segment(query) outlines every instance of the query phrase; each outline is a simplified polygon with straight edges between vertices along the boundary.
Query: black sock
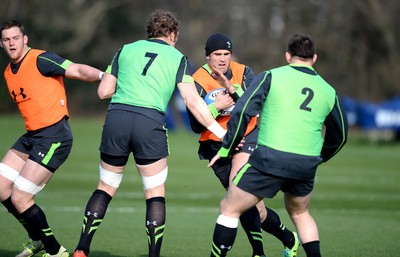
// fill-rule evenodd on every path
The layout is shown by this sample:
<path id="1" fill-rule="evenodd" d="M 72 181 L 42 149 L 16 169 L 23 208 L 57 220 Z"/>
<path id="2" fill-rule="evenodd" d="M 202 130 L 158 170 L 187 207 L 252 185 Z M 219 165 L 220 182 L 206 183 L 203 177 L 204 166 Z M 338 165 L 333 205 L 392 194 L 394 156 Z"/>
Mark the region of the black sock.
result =
<path id="1" fill-rule="evenodd" d="M 232 247 L 236 237 L 237 232 L 237 228 L 229 228 L 224 226 L 217 223 L 216 224 L 213 236 L 213 240 L 211 250 L 211 257 L 224 257 L 226 256 L 228 252 Z"/>
<path id="2" fill-rule="evenodd" d="M 258 210 L 256 206 L 254 206 L 248 210 L 240 216 L 240 221 L 242 226 L 246 233 L 253 250 L 253 256 L 257 255 L 262 256 L 260 255 L 264 255 L 263 244 L 263 240 L 261 228 L 261 223 L 259 214 Z"/>
<path id="3" fill-rule="evenodd" d="M 97 189 L 93 193 L 88 202 L 85 210 L 82 230 L 79 242 L 75 250 L 82 250 L 88 257 L 90 250 L 90 245 L 94 235 L 101 223 L 106 213 L 109 204 L 112 198 L 109 194 L 104 191 Z"/>
<path id="4" fill-rule="evenodd" d="M 310 242 L 303 244 L 302 245 L 305 251 L 307 257 L 321 257 L 320 248 L 320 241 L 313 241 L 311 242 Z"/>
<path id="5" fill-rule="evenodd" d="M 20 223 L 25 229 L 27 231 L 29 238 L 33 240 L 34 241 L 39 241 L 40 239 L 40 234 L 36 233 L 31 229 L 30 228 L 26 222 L 22 217 L 21 214 L 19 214 L 14 206 L 11 201 L 11 196 L 1 203 L 5 206 L 9 213 L 11 213 Z"/>
<path id="6" fill-rule="evenodd" d="M 295 239 L 293 233 L 289 230 L 286 227 L 281 221 L 278 214 L 270 208 L 266 208 L 267 210 L 267 215 L 266 219 L 262 222 L 261 226 L 263 230 L 273 235 L 277 238 L 282 242 L 285 247 L 291 248 L 293 247 L 295 243 Z"/>
<path id="7" fill-rule="evenodd" d="M 57 254 L 59 250 L 61 245 L 59 243 L 56 239 L 51 229 L 48 224 L 44 213 L 41 208 L 34 204 L 21 214 L 21 215 L 28 225 L 33 232 L 40 235 L 40 239 L 43 243 L 45 247 L 47 253 L 52 255 Z"/>
<path id="8" fill-rule="evenodd" d="M 163 239 L 165 224 L 166 216 L 165 197 L 155 197 L 146 200 L 146 231 L 148 239 L 149 247 L 149 257 L 159 257 L 160 255 L 161 247 Z"/>

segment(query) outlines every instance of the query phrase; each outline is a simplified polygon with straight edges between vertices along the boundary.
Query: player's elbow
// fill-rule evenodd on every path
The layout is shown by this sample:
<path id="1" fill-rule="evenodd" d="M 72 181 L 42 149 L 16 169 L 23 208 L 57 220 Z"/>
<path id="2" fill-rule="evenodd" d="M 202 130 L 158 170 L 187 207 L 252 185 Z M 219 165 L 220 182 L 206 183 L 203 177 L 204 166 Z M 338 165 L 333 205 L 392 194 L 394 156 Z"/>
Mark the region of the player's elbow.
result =
<path id="1" fill-rule="evenodd" d="M 98 97 L 102 100 L 111 98 L 113 94 L 113 92 L 108 92 L 104 90 L 103 90 L 99 87 L 97 91 L 97 93 Z"/>
<path id="2" fill-rule="evenodd" d="M 97 94 L 100 99 L 107 99 L 111 98 L 114 94 L 116 90 L 116 79 L 112 76 L 110 76 L 104 75 L 103 79 L 101 81 L 99 86 L 97 90 Z"/>

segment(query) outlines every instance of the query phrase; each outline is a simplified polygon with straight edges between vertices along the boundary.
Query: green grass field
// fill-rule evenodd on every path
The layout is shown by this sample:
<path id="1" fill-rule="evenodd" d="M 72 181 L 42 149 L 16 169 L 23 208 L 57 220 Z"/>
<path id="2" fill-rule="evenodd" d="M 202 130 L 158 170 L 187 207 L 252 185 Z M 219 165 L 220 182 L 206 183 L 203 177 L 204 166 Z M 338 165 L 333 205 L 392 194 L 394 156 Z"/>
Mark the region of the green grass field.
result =
<path id="1" fill-rule="evenodd" d="M 400 237 L 400 144 L 374 144 L 362 141 L 351 134 L 349 142 L 339 154 L 329 162 L 319 168 L 311 210 L 319 226 L 322 252 L 323 256 L 338 257 L 365 257 L 400 256 L 400 247 L 398 241 Z M 206 163 L 197 159 L 197 137 L 185 131 L 170 132 L 169 177 L 167 183 L 167 224 L 161 256 L 170 257 L 192 257 L 209 256 L 212 233 L 218 213 L 218 202 L 225 194 L 211 170 L 206 168 Z M 74 147 L 68 160 L 56 173 L 52 180 L 36 198 L 37 203 L 44 209 L 49 223 L 59 241 L 72 252 L 79 238 L 84 208 L 89 197 L 98 184 L 98 148 L 104 118 L 72 117 L 71 126 L 74 133 Z M 147 257 L 147 245 L 144 226 L 144 216 L 145 206 L 140 179 L 135 169 L 131 158 L 119 191 L 111 203 L 107 214 L 93 241 L 91 257 Z M 0 257 L 14 256 L 21 248 L 21 244 L 27 239 L 27 235 L 17 221 L 0 205 Z M 24 132 L 22 119 L 16 116 L 0 115 L 0 153 L 2 157 L 18 136 Z M 230 253 L 230 257 L 251 256 L 251 250 L 244 233 L 240 228 L 234 247 Z M 268 257 L 281 256 L 282 246 L 278 240 L 264 233 L 265 251 Z M 288 228 L 294 228 L 283 207 L 281 194 L 265 203 L 278 212 Z M 298 257 L 305 257 L 304 250 L 300 247 Z"/>

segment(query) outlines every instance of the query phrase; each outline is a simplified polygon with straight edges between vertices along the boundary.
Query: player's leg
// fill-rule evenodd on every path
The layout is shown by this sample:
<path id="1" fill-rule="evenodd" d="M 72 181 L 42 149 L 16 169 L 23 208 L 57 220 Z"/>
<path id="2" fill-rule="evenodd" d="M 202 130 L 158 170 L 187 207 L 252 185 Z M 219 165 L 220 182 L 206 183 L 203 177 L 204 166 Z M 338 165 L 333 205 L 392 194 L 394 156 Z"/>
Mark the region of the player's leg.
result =
<path id="1" fill-rule="evenodd" d="M 306 253 L 307 257 L 321 257 L 319 243 L 320 245 L 318 230 L 317 225 L 315 221 L 309 212 L 309 205 L 311 198 L 311 192 L 304 196 L 297 196 L 292 194 L 288 192 L 285 192 L 284 199 L 286 208 L 291 219 L 295 225 L 300 239 L 303 247 Z"/>
<path id="2" fill-rule="evenodd" d="M 253 252 L 252 256 L 264 256 L 263 241 L 261 226 L 260 214 L 256 206 L 253 206 L 242 214 L 240 217 L 240 222 L 243 228 L 252 247 Z M 240 152 L 235 154 L 232 158 L 231 165 L 231 169 L 229 177 L 229 182 L 231 182 L 236 175 L 239 169 L 247 162 L 250 155 L 251 154 L 245 150 L 255 146 L 247 144 L 243 145 L 244 150 Z M 262 202 L 259 203 L 262 204 Z"/>
<path id="3" fill-rule="evenodd" d="M 264 202 L 260 201 L 257 205 L 257 207 L 265 218 L 263 220 L 261 224 L 263 230 L 279 239 L 282 243 L 286 249 L 292 249 L 297 251 L 298 245 L 298 240 L 296 232 L 293 232 L 286 227 L 281 221 L 279 215 L 273 210 L 269 208 L 265 207 Z"/>
<path id="4" fill-rule="evenodd" d="M 101 161 L 99 167 L 100 178 L 97 189 L 93 193 L 89 199 L 85 208 L 83 224 L 79 241 L 74 253 L 74 257 L 89 256 L 91 243 L 95 233 L 101 224 L 105 216 L 110 202 L 116 193 L 122 180 L 124 167 L 128 159 L 128 156 L 123 157 L 111 156 L 101 152 Z M 110 163 L 115 165 L 108 164 Z"/>
<path id="5" fill-rule="evenodd" d="M 29 238 L 26 243 L 23 244 L 24 248 L 16 257 L 23 257 L 32 255 L 42 250 L 44 245 L 40 239 L 40 234 L 36 233 L 31 229 L 29 229 L 28 225 L 22 217 L 18 212 L 12 203 L 11 198 L 11 194 L 15 179 L 19 174 L 23 167 L 29 155 L 21 152 L 14 149 L 10 149 L 6 154 L 2 160 L 0 164 L 0 201 L 6 208 L 20 223 L 24 227 L 28 234 Z"/>
<path id="6" fill-rule="evenodd" d="M 11 149 L 7 151 L 7 152 L 0 163 L 0 200 L 3 201 L 11 197 L 11 194 L 15 178 L 17 177 L 25 164 L 25 163 L 28 158 L 28 154 L 24 153 Z"/>
<path id="7" fill-rule="evenodd" d="M 156 257 L 160 256 L 166 221 L 165 184 L 168 174 L 167 157 L 169 153 L 167 130 L 163 125 L 163 117 L 158 117 L 159 114 L 154 112 L 152 118 L 149 118 L 144 115 L 135 115 L 135 129 L 132 134 L 133 147 L 132 147 L 137 169 L 142 179 L 143 187 L 146 203 L 146 212 L 145 225 L 149 250 L 148 257 Z"/>
<path id="8" fill-rule="evenodd" d="M 60 253 L 60 249 L 68 254 L 65 249 L 59 244 L 47 222 L 46 217 L 42 209 L 35 203 L 34 198 L 50 180 L 54 173 L 63 162 L 67 159 L 72 147 L 72 136 L 67 119 L 62 119 L 61 121 L 45 129 L 25 134 L 14 144 L 13 149 L 25 153 L 29 153 L 29 159 L 27 159 L 19 174 L 14 181 L 14 186 L 11 195 L 11 200 L 14 207 L 26 223 L 26 227 L 28 228 L 29 234 L 39 235 L 40 239 L 44 245 L 48 254 L 56 254 Z M 23 154 L 22 159 L 27 158 Z"/>
<path id="9" fill-rule="evenodd" d="M 263 238 L 259 213 L 257 209 L 257 207 L 253 206 L 248 210 L 243 213 L 240 217 L 240 222 L 244 230 L 251 245 L 253 252 L 252 256 L 264 256 L 263 242 Z"/>
<path id="10" fill-rule="evenodd" d="M 99 173 L 100 177 L 97 189 L 94 191 L 89 199 L 85 208 L 83 223 L 80 235 L 80 238 L 74 253 L 74 257 L 83 257 L 89 255 L 91 243 L 95 233 L 104 219 L 106 213 L 110 202 L 117 191 L 122 180 L 123 172 L 131 152 L 130 143 L 130 136 L 131 130 L 135 127 L 132 118 L 132 113 L 128 111 L 116 110 L 108 110 L 103 128 L 100 146 L 100 158 Z"/>
<path id="11" fill-rule="evenodd" d="M 167 159 L 166 157 L 154 162 L 152 161 L 141 159 L 136 159 L 136 164 L 138 171 L 142 178 L 144 194 L 146 201 L 146 219 L 145 223 L 149 246 L 149 257 L 158 257 L 160 254 L 163 238 L 166 218 L 165 195 L 165 183 L 168 173 Z"/>
<path id="12" fill-rule="evenodd" d="M 11 194 L 13 187 L 15 179 L 17 178 L 25 163 L 28 158 L 28 154 L 23 153 L 15 150 L 11 148 L 6 154 L 0 163 L 0 200 L 5 207 L 8 211 L 10 213 L 23 225 L 28 232 L 26 225 L 21 216 L 17 211 L 11 201 Z M 38 236 L 35 240 L 39 240 Z"/>
<path id="13" fill-rule="evenodd" d="M 19 176 L 15 180 L 15 185 L 12 192 L 11 200 L 16 209 L 26 223 L 29 230 L 34 234 L 40 236 L 40 239 L 43 243 L 47 253 L 51 254 L 55 254 L 59 252 L 61 246 L 55 237 L 47 221 L 45 214 L 41 208 L 35 203 L 34 199 L 35 197 L 49 181 L 53 175 L 53 172 L 44 167 L 38 163 L 29 159 L 21 171 Z"/>
<path id="14" fill-rule="evenodd" d="M 239 218 L 245 211 L 254 206 L 262 199 L 244 191 L 233 184 L 231 184 L 224 199 L 221 201 L 220 208 L 220 214 L 218 217 L 215 227 L 213 235 L 213 240 L 211 248 L 211 257 L 222 257 L 226 256 L 228 252 L 233 246 L 236 237 Z"/>

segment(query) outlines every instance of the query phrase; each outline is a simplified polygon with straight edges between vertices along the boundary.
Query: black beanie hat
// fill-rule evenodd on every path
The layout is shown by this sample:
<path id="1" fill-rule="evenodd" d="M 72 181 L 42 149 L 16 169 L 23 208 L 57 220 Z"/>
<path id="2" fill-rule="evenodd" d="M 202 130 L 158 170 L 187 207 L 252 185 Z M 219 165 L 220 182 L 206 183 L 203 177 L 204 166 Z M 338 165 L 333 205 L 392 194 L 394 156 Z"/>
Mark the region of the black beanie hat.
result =
<path id="1" fill-rule="evenodd" d="M 232 54 L 232 49 L 233 45 L 232 42 L 229 37 L 223 34 L 219 33 L 211 35 L 208 39 L 207 38 L 205 49 L 205 55 L 207 56 L 211 54 L 213 52 L 217 50 L 229 50 Z"/>

